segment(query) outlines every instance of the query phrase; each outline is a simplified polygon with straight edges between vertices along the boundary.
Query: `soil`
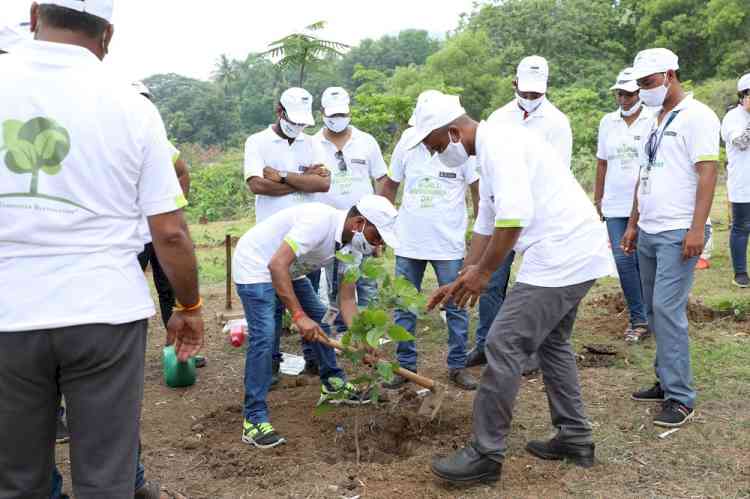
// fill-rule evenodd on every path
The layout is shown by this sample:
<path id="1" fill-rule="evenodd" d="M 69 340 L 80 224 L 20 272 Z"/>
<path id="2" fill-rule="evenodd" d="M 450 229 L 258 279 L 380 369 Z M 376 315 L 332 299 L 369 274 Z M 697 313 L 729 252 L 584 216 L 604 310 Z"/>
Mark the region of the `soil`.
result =
<path id="1" fill-rule="evenodd" d="M 158 321 L 151 319 L 142 420 L 143 459 L 148 477 L 194 499 L 285 498 L 403 498 L 594 497 L 708 495 L 692 469 L 675 463 L 664 442 L 654 437 L 648 411 L 639 406 L 635 413 L 627 395 L 633 384 L 633 373 L 612 366 L 620 354 L 612 354 L 610 341 L 620 337 L 625 326 L 624 303 L 615 296 L 602 296 L 589 302 L 579 327 L 597 331 L 599 343 L 579 352 L 581 382 L 588 409 L 596 427 L 599 464 L 589 471 L 557 462 L 540 461 L 523 452 L 526 440 L 546 437 L 550 428 L 546 397 L 540 376 L 523 379 L 501 482 L 497 486 L 454 487 L 434 478 L 428 469 L 431 457 L 461 448 L 470 438 L 473 394 L 450 387 L 445 367 L 445 344 L 426 340 L 420 350 L 420 373 L 449 385 L 448 395 L 435 421 L 420 419 L 417 414 L 421 400 L 411 387 L 388 393 L 385 401 L 377 406 L 341 407 L 317 417 L 313 410 L 318 397 L 318 379 L 310 377 L 283 377 L 280 386 L 268 395 L 273 426 L 288 440 L 286 444 L 263 452 L 241 442 L 244 353 L 230 346 L 214 316 L 224 308 L 224 287 L 218 286 L 205 291 L 207 330 L 205 354 L 209 361 L 194 387 L 169 390 L 162 381 L 160 354 L 165 332 Z M 750 468 L 740 456 L 734 462 L 717 464 L 716 474 L 731 468 L 734 482 L 746 485 L 750 492 Z M 58 446 L 57 460 L 65 476 L 65 490 L 70 493 L 68 446 Z M 282 339 L 283 351 L 299 353 L 299 341 L 292 335 Z M 706 460 L 712 452 L 720 459 L 732 454 L 717 446 L 701 455 Z M 699 309 L 701 318 L 712 316 L 700 304 L 692 304 L 691 321 Z M 748 413 L 748 404 L 739 403 L 734 414 Z M 354 428 L 359 426 L 359 466 Z M 698 423 L 680 434 L 702 431 Z"/>

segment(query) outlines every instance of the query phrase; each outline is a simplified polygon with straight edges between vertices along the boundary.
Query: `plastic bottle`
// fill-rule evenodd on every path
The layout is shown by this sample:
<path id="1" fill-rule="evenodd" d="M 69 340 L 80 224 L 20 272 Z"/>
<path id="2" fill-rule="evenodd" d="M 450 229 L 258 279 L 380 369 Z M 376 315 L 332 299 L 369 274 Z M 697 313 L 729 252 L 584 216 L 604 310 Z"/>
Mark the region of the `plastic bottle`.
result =
<path id="1" fill-rule="evenodd" d="M 194 356 L 190 358 L 185 363 L 178 360 L 174 346 L 168 346 L 163 349 L 163 354 L 162 359 L 165 384 L 171 388 L 175 388 L 192 386 L 196 381 L 196 369 Z"/>
<path id="2" fill-rule="evenodd" d="M 229 341 L 232 346 L 236 348 L 240 348 L 244 343 L 247 333 L 245 328 L 241 324 L 237 323 L 232 325 L 229 332 Z"/>

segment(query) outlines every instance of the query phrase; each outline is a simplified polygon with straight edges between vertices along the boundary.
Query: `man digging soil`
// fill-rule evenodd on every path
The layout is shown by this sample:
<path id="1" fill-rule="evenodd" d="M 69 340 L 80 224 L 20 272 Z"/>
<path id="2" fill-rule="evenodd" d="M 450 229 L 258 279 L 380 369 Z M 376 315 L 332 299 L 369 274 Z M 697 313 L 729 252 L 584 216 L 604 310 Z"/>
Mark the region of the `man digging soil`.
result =
<path id="1" fill-rule="evenodd" d="M 471 444 L 449 456 L 432 460 L 432 472 L 439 477 L 452 482 L 497 481 L 500 477 L 515 400 L 518 392 L 523 364 L 530 355 L 537 354 L 545 383 L 553 425 L 557 428 L 557 435 L 549 441 L 531 441 L 525 449 L 543 459 L 570 459 L 579 466 L 590 467 L 595 460 L 591 426 L 585 413 L 579 386 L 575 354 L 569 342 L 579 304 L 597 279 L 614 271 L 607 243 L 607 234 L 586 194 L 549 145 L 534 139 L 526 130 L 512 124 L 478 123 L 467 115 L 457 96 L 442 95 L 417 105 L 416 113 L 417 131 L 408 147 L 415 147 L 421 142 L 448 167 L 459 167 L 472 155 L 476 156 L 481 173 L 480 209 L 468 255 L 458 280 L 435 291 L 427 307 L 433 308 L 452 299 L 460 306 L 475 305 L 494 272 L 513 249 L 524 257 L 515 285 L 491 327 L 486 343 L 487 367 L 483 372 L 473 411 L 474 432 Z"/>

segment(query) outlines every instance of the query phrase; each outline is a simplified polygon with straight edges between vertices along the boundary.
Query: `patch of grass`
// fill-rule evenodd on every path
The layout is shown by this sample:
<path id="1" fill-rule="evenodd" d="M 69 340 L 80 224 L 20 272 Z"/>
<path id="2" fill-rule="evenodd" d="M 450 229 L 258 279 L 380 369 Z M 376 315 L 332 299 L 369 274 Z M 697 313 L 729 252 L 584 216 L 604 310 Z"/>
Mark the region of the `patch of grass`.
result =
<path id="1" fill-rule="evenodd" d="M 240 237 L 255 224 L 252 218 L 242 218 L 242 219 L 231 221 L 216 222 L 205 224 L 194 224 L 190 225 L 190 229 L 191 235 L 195 244 L 200 247 L 205 246 L 223 246 L 226 234 L 228 234 L 234 237 Z"/>

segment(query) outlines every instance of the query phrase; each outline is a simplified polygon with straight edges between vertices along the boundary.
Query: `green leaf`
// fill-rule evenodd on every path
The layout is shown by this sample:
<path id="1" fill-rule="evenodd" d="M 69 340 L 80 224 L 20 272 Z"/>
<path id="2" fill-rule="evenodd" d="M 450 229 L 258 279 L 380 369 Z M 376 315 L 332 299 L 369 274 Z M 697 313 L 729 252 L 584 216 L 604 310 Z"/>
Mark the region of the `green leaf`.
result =
<path id="1" fill-rule="evenodd" d="M 46 166 L 42 166 L 41 169 L 44 172 L 49 175 L 54 175 L 58 174 L 61 170 L 62 169 L 62 165 L 61 164 L 57 164 L 57 165 Z"/>
<path id="2" fill-rule="evenodd" d="M 370 392 L 370 397 L 372 404 L 376 404 L 379 402 L 380 398 L 380 390 L 378 385 L 374 385 L 376 386 L 373 386 Z"/>
<path id="3" fill-rule="evenodd" d="M 373 380 L 372 376 L 366 375 L 362 375 L 350 381 L 353 384 L 357 386 L 372 384 Z"/>
<path id="4" fill-rule="evenodd" d="M 16 143 L 19 139 L 19 134 L 20 130 L 23 125 L 23 122 L 16 120 L 8 120 L 3 123 L 2 129 L 3 143 L 4 141 L 3 148 L 8 149 Z"/>
<path id="5" fill-rule="evenodd" d="M 351 345 L 352 339 L 352 335 L 351 331 L 347 331 L 343 336 L 341 340 L 342 345 L 345 347 L 349 347 Z"/>
<path id="6" fill-rule="evenodd" d="M 58 159 L 57 163 L 66 156 L 69 151 L 69 143 L 67 135 L 58 129 L 50 129 L 42 132 L 35 138 L 34 143 L 37 154 L 43 161 L 52 161 Z"/>
<path id="7" fill-rule="evenodd" d="M 369 308 L 363 312 L 365 318 L 373 327 L 380 328 L 384 327 L 390 321 L 390 317 L 388 313 L 383 310 L 379 309 L 369 309 Z"/>
<path id="8" fill-rule="evenodd" d="M 35 150 L 33 145 L 23 140 L 19 140 L 10 147 L 7 152 L 5 158 L 5 162 L 8 168 L 14 173 L 22 174 L 27 173 L 31 173 L 36 167 L 36 163 L 37 159 Z"/>
<path id="9" fill-rule="evenodd" d="M 343 380 L 337 377 L 332 377 L 328 379 L 328 381 L 332 388 L 337 391 L 344 387 L 344 383 L 345 384 Z"/>
<path id="10" fill-rule="evenodd" d="M 353 268 L 348 270 L 345 274 L 344 281 L 345 284 L 354 284 L 359 280 L 360 276 L 360 272 L 358 268 Z"/>
<path id="11" fill-rule="evenodd" d="M 356 260 L 353 254 L 345 254 L 340 251 L 336 251 L 336 258 L 340 261 L 346 264 L 351 264 L 349 265 L 355 264 Z"/>
<path id="12" fill-rule="evenodd" d="M 395 325 L 391 325 L 387 331 L 388 336 L 394 341 L 399 342 L 414 341 L 415 337 L 404 328 L 401 326 Z"/>
<path id="13" fill-rule="evenodd" d="M 394 377 L 394 367 L 391 362 L 383 361 L 379 361 L 376 366 L 378 374 L 387 382 L 391 382 Z"/>
<path id="14" fill-rule="evenodd" d="M 374 280 L 379 280 L 383 278 L 387 273 L 382 262 L 377 260 L 383 260 L 381 259 L 369 258 L 364 261 L 361 267 L 361 271 L 364 276 L 369 279 Z"/>
<path id="15" fill-rule="evenodd" d="M 379 348 L 380 344 L 379 342 L 382 337 L 387 333 L 382 327 L 378 327 L 369 331 L 367 334 L 367 343 L 373 348 Z"/>

